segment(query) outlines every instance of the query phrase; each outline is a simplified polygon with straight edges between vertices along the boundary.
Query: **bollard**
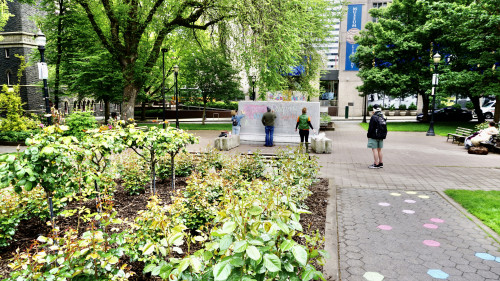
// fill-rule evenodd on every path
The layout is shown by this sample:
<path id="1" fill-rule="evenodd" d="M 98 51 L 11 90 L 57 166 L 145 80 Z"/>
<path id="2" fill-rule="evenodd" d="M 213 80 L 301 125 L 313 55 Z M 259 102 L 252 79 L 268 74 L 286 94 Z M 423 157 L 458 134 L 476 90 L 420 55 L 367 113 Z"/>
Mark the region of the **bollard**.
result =
<path id="1" fill-rule="evenodd" d="M 349 106 L 345 106 L 345 119 L 348 119 L 349 115 Z"/>

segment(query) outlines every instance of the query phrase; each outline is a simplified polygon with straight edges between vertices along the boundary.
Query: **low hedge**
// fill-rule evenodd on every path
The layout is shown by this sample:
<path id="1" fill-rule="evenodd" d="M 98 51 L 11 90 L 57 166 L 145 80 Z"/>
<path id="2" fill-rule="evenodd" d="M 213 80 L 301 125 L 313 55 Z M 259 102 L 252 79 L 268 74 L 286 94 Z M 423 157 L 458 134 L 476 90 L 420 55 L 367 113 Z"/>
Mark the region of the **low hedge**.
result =
<path id="1" fill-rule="evenodd" d="M 39 132 L 38 130 L 30 130 L 26 131 L 6 131 L 0 132 L 0 141 L 5 142 L 22 142 L 24 143 L 26 139 Z"/>

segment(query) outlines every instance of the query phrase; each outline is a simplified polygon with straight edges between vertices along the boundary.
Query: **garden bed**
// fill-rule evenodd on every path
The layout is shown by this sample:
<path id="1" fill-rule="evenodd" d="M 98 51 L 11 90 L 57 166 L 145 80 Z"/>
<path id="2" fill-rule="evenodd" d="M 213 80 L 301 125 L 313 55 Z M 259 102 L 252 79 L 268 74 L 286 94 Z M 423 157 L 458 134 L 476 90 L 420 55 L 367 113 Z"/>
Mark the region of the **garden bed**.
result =
<path id="1" fill-rule="evenodd" d="M 50 232 L 50 227 L 37 218 L 32 218 L 21 222 L 11 245 L 0 249 L 0 278 L 5 278 L 11 270 L 8 266 L 9 260 L 18 248 L 21 251 L 29 247 L 38 236 L 43 235 L 47 236 Z M 323 237 L 325 232 L 325 225 L 328 194 L 328 179 L 321 179 L 311 186 L 312 195 L 306 199 L 305 203 L 309 208 L 310 214 L 302 214 L 300 222 L 306 234 L 313 235 L 317 230 Z M 144 194 L 131 196 L 126 193 L 119 183 L 117 191 L 114 195 L 114 204 L 115 208 L 118 212 L 118 217 L 132 221 L 136 216 L 138 211 L 146 209 L 149 197 L 149 190 Z M 169 204 L 171 199 L 171 182 L 167 180 L 158 182 L 157 187 L 158 193 L 164 204 Z M 139 273 L 128 280 L 159 280 L 159 278 L 149 277 L 140 274 L 143 269 L 144 265 L 139 262 L 132 263 L 132 271 Z M 63 229 L 70 227 L 77 228 L 77 221 L 73 218 L 58 217 L 56 225 Z M 175 187 L 181 190 L 186 187 L 186 178 L 177 178 Z M 86 204 L 95 209 L 91 200 Z M 68 205 L 67 208 L 74 208 L 75 206 Z M 80 229 L 80 232 L 85 231 L 85 229 Z M 321 270 L 321 268 L 316 269 Z"/>

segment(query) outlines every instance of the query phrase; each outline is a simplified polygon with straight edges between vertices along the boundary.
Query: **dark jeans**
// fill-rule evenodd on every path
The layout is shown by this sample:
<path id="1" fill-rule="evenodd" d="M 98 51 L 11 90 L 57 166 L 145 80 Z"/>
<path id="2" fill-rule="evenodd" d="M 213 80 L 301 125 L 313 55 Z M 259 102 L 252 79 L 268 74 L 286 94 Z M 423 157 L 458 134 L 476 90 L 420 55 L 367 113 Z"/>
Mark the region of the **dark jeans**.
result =
<path id="1" fill-rule="evenodd" d="M 300 140 L 302 142 L 304 142 L 305 139 L 305 142 L 308 142 L 309 132 L 309 130 L 299 130 Z"/>
<path id="2" fill-rule="evenodd" d="M 272 146 L 273 144 L 273 140 L 274 126 L 265 126 L 265 131 L 266 135 L 265 140 L 265 145 L 268 146 Z"/>

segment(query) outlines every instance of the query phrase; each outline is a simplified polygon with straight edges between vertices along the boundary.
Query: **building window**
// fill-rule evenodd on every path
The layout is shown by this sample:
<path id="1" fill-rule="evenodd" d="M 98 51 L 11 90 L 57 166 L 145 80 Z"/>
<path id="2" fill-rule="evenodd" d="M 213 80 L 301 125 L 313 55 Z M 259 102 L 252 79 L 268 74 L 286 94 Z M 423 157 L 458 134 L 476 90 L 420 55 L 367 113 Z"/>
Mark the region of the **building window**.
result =
<path id="1" fill-rule="evenodd" d="M 12 74 L 10 70 L 9 69 L 6 73 L 7 83 L 7 85 L 12 85 Z"/>
<path id="2" fill-rule="evenodd" d="M 5 58 L 10 58 L 10 52 L 8 48 L 4 49 L 5 51 Z"/>

